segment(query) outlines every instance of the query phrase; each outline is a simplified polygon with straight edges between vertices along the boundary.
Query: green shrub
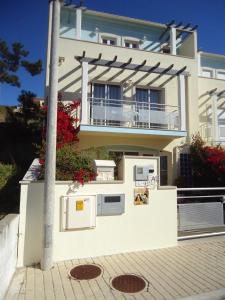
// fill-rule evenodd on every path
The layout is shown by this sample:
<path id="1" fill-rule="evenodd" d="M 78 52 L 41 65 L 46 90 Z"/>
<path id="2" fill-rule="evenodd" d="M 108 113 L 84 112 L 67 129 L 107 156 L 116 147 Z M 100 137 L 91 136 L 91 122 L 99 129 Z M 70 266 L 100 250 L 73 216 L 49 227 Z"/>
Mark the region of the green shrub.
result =
<path id="1" fill-rule="evenodd" d="M 5 186 L 7 182 L 15 173 L 16 169 L 14 165 L 7 165 L 0 163 L 0 189 L 1 189 Z"/>
<path id="2" fill-rule="evenodd" d="M 57 149 L 56 158 L 56 180 L 75 180 L 80 181 L 79 173 L 82 169 L 84 179 L 81 183 L 89 181 L 94 179 L 95 177 L 93 166 L 93 162 L 92 155 L 88 151 L 78 152 L 73 145 L 68 144 L 63 146 L 62 148 Z M 42 166 L 41 172 L 39 178 L 40 179 L 44 179 L 44 161 L 40 159 Z"/>

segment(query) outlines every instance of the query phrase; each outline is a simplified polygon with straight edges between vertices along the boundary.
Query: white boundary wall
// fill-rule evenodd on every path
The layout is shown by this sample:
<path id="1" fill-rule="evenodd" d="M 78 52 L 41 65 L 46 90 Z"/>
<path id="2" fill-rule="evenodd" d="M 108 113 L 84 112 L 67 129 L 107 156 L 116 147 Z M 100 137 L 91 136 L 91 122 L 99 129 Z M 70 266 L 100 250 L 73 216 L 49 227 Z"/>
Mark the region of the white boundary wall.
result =
<path id="1" fill-rule="evenodd" d="M 18 234 L 19 216 L 15 214 L 9 214 L 0 221 L 0 300 L 2 300 L 4 297 L 16 268 L 17 262 L 17 250 Z"/>
<path id="2" fill-rule="evenodd" d="M 159 158 L 135 157 L 126 156 L 124 160 L 124 168 L 125 172 L 124 181 L 118 181 L 105 183 L 99 182 L 93 182 L 77 188 L 72 182 L 57 182 L 55 188 L 56 200 L 55 198 L 54 244 L 53 255 L 55 261 L 104 255 L 134 251 L 160 248 L 174 246 L 177 244 L 177 208 L 176 187 L 160 187 L 157 189 L 150 190 L 150 199 L 148 205 L 134 205 L 134 190 L 135 186 L 134 177 L 134 165 L 146 165 L 154 163 L 158 167 Z M 43 182 L 37 182 L 21 181 L 21 188 L 20 219 L 19 240 L 18 266 L 28 265 L 39 262 L 41 257 L 42 233 Z M 96 216 L 96 228 L 71 231 L 62 231 L 61 226 L 61 201 L 62 196 L 108 194 L 114 194 L 125 193 L 125 213 L 121 215 L 111 216 Z"/>

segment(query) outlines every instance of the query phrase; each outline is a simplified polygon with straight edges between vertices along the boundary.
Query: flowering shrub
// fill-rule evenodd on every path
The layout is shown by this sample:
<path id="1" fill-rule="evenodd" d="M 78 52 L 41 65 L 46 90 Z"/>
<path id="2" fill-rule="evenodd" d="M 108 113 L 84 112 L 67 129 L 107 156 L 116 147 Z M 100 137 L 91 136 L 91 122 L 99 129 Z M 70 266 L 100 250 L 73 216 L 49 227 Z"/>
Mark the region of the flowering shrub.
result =
<path id="1" fill-rule="evenodd" d="M 191 160 L 194 185 L 197 186 L 224 186 L 225 182 L 225 150 L 219 146 L 215 147 L 210 146 L 206 146 L 199 136 L 194 136 L 190 148 Z"/>
<path id="2" fill-rule="evenodd" d="M 59 102 L 57 112 L 57 148 L 60 148 L 66 144 L 71 143 L 78 142 L 79 140 L 77 136 L 78 129 L 77 124 L 79 120 L 78 118 L 73 116 L 73 111 L 77 109 L 79 107 L 80 103 L 79 101 L 73 101 L 72 103 L 65 105 L 61 102 Z M 43 134 L 43 138 L 45 142 L 46 132 L 46 127 L 44 127 Z M 47 107 L 44 107 L 45 112 L 47 113 Z"/>
<path id="3" fill-rule="evenodd" d="M 77 125 L 79 120 L 76 116 L 74 118 L 73 114 L 78 108 L 80 104 L 78 100 L 66 105 L 59 101 L 57 115 L 57 138 L 56 161 L 56 180 L 73 180 L 83 185 L 84 183 L 95 179 L 96 175 L 93 169 L 92 162 L 92 158 L 88 156 L 88 152 L 78 152 L 76 148 L 76 144 L 79 140 L 77 135 L 79 128 Z M 42 167 L 39 179 L 44 179 L 44 167 L 45 161 L 44 157 L 45 153 L 45 145 L 46 129 L 44 126 L 43 133 L 43 146 L 40 152 L 40 157 L 39 161 Z M 45 112 L 47 112 L 47 107 L 45 107 Z"/>

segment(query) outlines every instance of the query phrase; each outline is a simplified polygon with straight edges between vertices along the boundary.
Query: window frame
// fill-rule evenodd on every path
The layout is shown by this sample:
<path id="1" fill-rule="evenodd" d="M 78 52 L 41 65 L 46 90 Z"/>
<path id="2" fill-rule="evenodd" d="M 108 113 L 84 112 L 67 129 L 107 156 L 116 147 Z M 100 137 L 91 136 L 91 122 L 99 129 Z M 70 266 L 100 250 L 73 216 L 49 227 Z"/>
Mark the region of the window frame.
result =
<path id="1" fill-rule="evenodd" d="M 148 90 L 148 102 L 145 102 L 151 104 L 150 100 L 151 100 L 150 92 L 151 90 L 155 90 L 160 92 L 160 104 L 162 104 L 166 105 L 165 90 L 164 88 L 153 87 L 139 86 L 139 85 L 134 87 L 133 100 L 136 101 L 136 90 L 139 89 Z"/>
<path id="2" fill-rule="evenodd" d="M 207 67 L 201 67 L 201 76 L 205 78 L 215 78 L 215 69 Z M 203 73 L 204 71 L 209 72 L 211 72 L 212 76 L 208 77 L 203 75 Z"/>
<path id="3" fill-rule="evenodd" d="M 122 37 L 122 46 L 126 48 L 129 49 L 140 49 L 140 39 L 126 36 Z M 130 47 L 126 47 L 125 44 L 125 43 L 129 43 L 131 44 L 133 43 L 137 45 L 137 47 L 136 48 Z"/>
<path id="4" fill-rule="evenodd" d="M 216 72 L 216 79 L 223 80 L 225 80 L 225 69 L 217 69 Z M 224 78 L 218 78 L 218 73 L 220 73 L 224 74 Z"/>
<path id="5" fill-rule="evenodd" d="M 104 44 L 102 45 L 113 46 L 119 46 L 118 40 L 119 42 L 119 37 L 117 35 L 105 33 L 100 33 L 99 36 L 99 43 Z M 110 40 L 114 40 L 115 42 L 115 44 L 113 45 L 106 43 L 108 44 L 103 43 L 103 39 Z"/>

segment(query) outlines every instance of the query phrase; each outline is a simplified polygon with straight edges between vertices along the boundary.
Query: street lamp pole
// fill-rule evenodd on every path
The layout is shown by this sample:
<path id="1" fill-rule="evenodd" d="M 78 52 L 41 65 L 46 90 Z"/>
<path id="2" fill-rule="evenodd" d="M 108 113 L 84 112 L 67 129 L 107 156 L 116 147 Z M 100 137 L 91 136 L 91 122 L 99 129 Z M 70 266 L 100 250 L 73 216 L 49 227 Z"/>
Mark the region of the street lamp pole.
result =
<path id="1" fill-rule="evenodd" d="M 49 78 L 49 90 L 47 120 L 46 143 L 45 166 L 44 196 L 43 215 L 43 243 L 41 267 L 44 270 L 50 269 L 53 264 L 53 245 L 54 215 L 55 193 L 55 182 L 56 160 L 56 149 L 57 127 L 57 115 L 58 81 L 58 56 L 59 37 L 60 15 L 61 0 L 50 0 L 49 5 L 49 15 L 52 16 L 51 27 L 50 55 Z"/>

